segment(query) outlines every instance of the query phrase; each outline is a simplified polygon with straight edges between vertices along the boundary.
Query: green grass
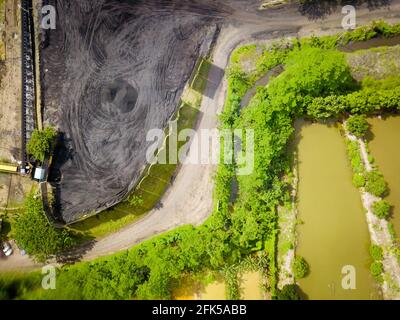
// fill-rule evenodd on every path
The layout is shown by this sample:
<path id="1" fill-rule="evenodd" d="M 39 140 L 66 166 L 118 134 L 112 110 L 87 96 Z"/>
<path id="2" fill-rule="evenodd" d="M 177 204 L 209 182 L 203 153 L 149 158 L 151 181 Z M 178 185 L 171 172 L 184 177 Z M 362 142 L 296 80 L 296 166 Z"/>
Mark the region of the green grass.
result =
<path id="1" fill-rule="evenodd" d="M 199 64 L 198 69 L 191 83 L 191 88 L 197 92 L 201 96 L 205 89 L 207 84 L 208 74 L 212 65 L 208 60 L 203 59 Z"/>
<path id="2" fill-rule="evenodd" d="M 70 226 L 71 230 L 78 231 L 82 236 L 82 240 L 90 238 L 100 238 L 117 231 L 125 226 L 138 220 L 155 207 L 169 186 L 172 178 L 177 168 L 177 165 L 169 164 L 156 164 L 146 169 L 148 173 L 131 194 L 121 203 L 107 210 L 85 220 L 76 223 Z M 177 118 L 178 133 L 181 129 L 194 128 L 201 103 L 202 92 L 206 89 L 208 75 L 211 65 L 208 61 L 203 60 L 203 63 L 199 63 L 198 70 L 195 75 L 191 87 L 186 90 L 182 97 L 182 103 Z M 133 195 L 142 199 L 142 204 L 133 207 L 128 200 Z M 167 138 L 165 144 L 167 158 L 168 160 L 169 138 Z M 178 142 L 178 149 L 186 143 L 184 142 Z"/>
<path id="3" fill-rule="evenodd" d="M 0 275 L 0 300 L 5 299 L 9 300 L 16 299 L 29 299 L 29 295 L 31 295 L 35 292 L 41 291 L 41 287 L 40 285 L 42 276 L 39 272 L 23 273 L 11 272 L 13 273 L 4 273 Z"/>
<path id="4" fill-rule="evenodd" d="M 398 76 L 400 72 L 400 62 L 398 58 L 400 54 L 400 45 L 397 46 L 387 47 L 388 46 L 366 49 L 347 54 L 347 59 L 351 68 L 353 77 L 358 80 L 362 80 L 366 77 L 370 77 L 374 79 L 385 79 L 385 78 Z"/>

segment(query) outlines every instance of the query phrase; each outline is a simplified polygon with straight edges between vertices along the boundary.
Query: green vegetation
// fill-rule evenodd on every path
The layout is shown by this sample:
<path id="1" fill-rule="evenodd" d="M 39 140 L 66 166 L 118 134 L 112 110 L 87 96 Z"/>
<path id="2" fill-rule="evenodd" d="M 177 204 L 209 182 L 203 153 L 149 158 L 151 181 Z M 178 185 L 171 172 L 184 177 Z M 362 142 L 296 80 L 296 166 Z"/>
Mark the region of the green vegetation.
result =
<path id="1" fill-rule="evenodd" d="M 364 138 L 366 134 L 370 127 L 364 115 L 354 115 L 349 118 L 346 124 L 347 128 L 350 133 L 358 138 Z"/>
<path id="2" fill-rule="evenodd" d="M 224 268 L 224 272 L 226 288 L 226 296 L 227 300 L 240 300 L 240 287 L 238 275 L 238 271 L 236 265 L 235 265 Z"/>
<path id="3" fill-rule="evenodd" d="M 382 275 L 383 271 L 383 264 L 380 262 L 373 262 L 370 267 L 371 274 L 375 277 L 378 278 Z"/>
<path id="4" fill-rule="evenodd" d="M 362 159 L 360 147 L 357 141 L 346 140 L 348 153 L 351 161 L 351 165 L 354 173 L 357 174 L 364 176 L 365 169 L 364 164 Z"/>
<path id="5" fill-rule="evenodd" d="M 366 181 L 365 190 L 368 192 L 378 197 L 381 197 L 385 195 L 388 191 L 388 186 L 383 176 L 379 171 L 375 170 L 364 173 L 366 174 L 365 175 Z"/>
<path id="6" fill-rule="evenodd" d="M 315 98 L 308 107 L 308 116 L 319 119 L 337 118 L 341 114 L 346 112 L 352 114 L 380 114 L 386 111 L 400 110 L 400 90 L 396 89 L 384 90 L 376 90 L 372 88 L 368 88 L 346 95 L 321 97 Z"/>
<path id="7" fill-rule="evenodd" d="M 228 91 L 224 112 L 221 118 L 221 128 L 242 129 L 253 129 L 255 134 L 254 149 L 254 170 L 250 175 L 238 177 L 239 194 L 235 202 L 231 204 L 231 187 L 238 164 L 219 164 L 216 172 L 214 193 L 215 207 L 212 215 L 201 227 L 185 226 L 153 238 L 127 251 L 91 262 L 62 267 L 57 278 L 57 290 L 35 292 L 30 298 L 40 297 L 50 299 L 170 299 L 173 288 L 179 286 L 183 275 L 193 275 L 206 271 L 217 272 L 237 264 L 256 252 L 261 252 L 266 256 L 264 268 L 268 273 L 268 289 L 275 299 L 300 299 L 295 285 L 278 290 L 276 284 L 277 276 L 276 253 L 278 228 L 277 219 L 277 207 L 290 199 L 290 185 L 281 178 L 289 174 L 291 170 L 287 147 L 294 131 L 293 119 L 307 116 L 316 119 L 342 115 L 348 110 L 355 114 L 376 112 L 375 101 L 365 100 L 359 108 L 357 93 L 361 100 L 366 99 L 366 89 L 355 91 L 359 88 L 352 78 L 344 54 L 335 50 L 339 37 L 319 39 L 295 41 L 278 54 L 279 49 L 266 50 L 263 54 L 267 62 L 272 56 L 277 58 L 265 64 L 258 61 L 250 76 L 239 63 L 231 65 L 228 74 Z M 266 71 L 281 63 L 286 63 L 285 71 L 278 77 L 270 81 L 269 86 L 259 89 L 247 108 L 240 110 L 240 101 L 257 79 L 257 66 Z M 316 99 L 324 100 L 352 96 L 352 109 L 346 109 L 337 103 L 333 109 L 316 108 Z M 298 275 L 306 275 L 306 263 L 299 263 Z M 398 108 L 398 100 L 392 98 L 386 100 L 390 106 Z M 237 297 L 237 292 L 233 284 L 229 297 Z M 354 167 L 363 172 L 361 165 L 354 161 Z M 254 49 L 249 49 L 244 55 L 252 55 Z M 367 183 L 374 184 L 370 178 L 366 176 Z M 235 285 L 235 273 L 230 279 Z M 380 25 L 373 28 L 383 31 Z M 146 203 L 143 194 L 138 194 L 142 199 Z M 398 95 L 394 89 L 392 95 Z M 359 31 L 354 37 L 359 37 Z"/>
<path id="8" fill-rule="evenodd" d="M 389 203 L 385 200 L 381 200 L 376 202 L 375 202 L 372 207 L 372 210 L 374 214 L 375 215 L 379 218 L 383 219 L 387 219 L 389 217 L 390 213 L 390 209 L 391 207 Z"/>
<path id="9" fill-rule="evenodd" d="M 390 76 L 386 78 L 382 79 L 378 79 L 372 78 L 371 76 L 367 76 L 361 80 L 361 87 L 365 89 L 372 88 L 376 90 L 389 90 L 397 88 L 400 86 L 400 75 L 396 75 L 394 76 Z"/>
<path id="10" fill-rule="evenodd" d="M 376 245 L 371 245 L 369 250 L 370 252 L 371 257 L 376 261 L 381 261 L 383 258 L 383 250 L 380 246 Z"/>
<path id="11" fill-rule="evenodd" d="M 8 274 L 0 275 L 0 300 L 8 300 L 19 299 L 23 298 L 30 292 L 34 291 L 40 284 L 42 277 L 40 273 L 32 273 L 28 275 L 24 274 Z"/>
<path id="12" fill-rule="evenodd" d="M 355 173 L 352 180 L 353 184 L 356 188 L 361 188 L 365 186 L 366 181 L 364 175 L 357 173 Z"/>
<path id="13" fill-rule="evenodd" d="M 12 227 L 12 233 L 18 245 L 22 248 L 30 255 L 34 256 L 39 262 L 43 262 L 51 255 L 57 254 L 70 247 L 75 243 L 70 233 L 64 229 L 56 229 L 50 224 L 45 215 L 41 198 L 32 193 L 26 199 L 24 212 L 18 215 L 15 220 Z"/>
<path id="14" fill-rule="evenodd" d="M 294 261 L 293 263 L 293 267 L 294 277 L 297 279 L 301 279 L 307 276 L 309 272 L 309 266 L 305 259 L 302 257 L 297 256 Z"/>
<path id="15" fill-rule="evenodd" d="M 383 282 L 383 271 L 384 273 L 383 265 L 382 261 L 384 257 L 383 254 L 383 248 L 377 245 L 371 245 L 369 251 L 373 261 L 370 266 L 370 271 L 371 273 L 378 282 L 381 283 Z"/>
<path id="16" fill-rule="evenodd" d="M 47 127 L 43 130 L 39 130 L 35 129 L 30 140 L 27 145 L 27 152 L 33 156 L 36 160 L 44 161 L 46 154 L 50 154 L 54 147 L 55 141 L 57 137 L 57 132 L 55 128 L 51 127 Z"/>
<path id="17" fill-rule="evenodd" d="M 293 284 L 289 284 L 291 285 L 285 285 L 281 290 L 277 290 L 277 295 L 273 298 L 276 300 L 301 300 L 299 293 L 299 289 L 297 285 Z"/>
<path id="18" fill-rule="evenodd" d="M 136 207 L 142 205 L 144 201 L 143 200 L 142 198 L 134 194 L 133 194 L 129 196 L 127 200 L 130 206 L 131 205 L 132 207 Z"/>
<path id="19" fill-rule="evenodd" d="M 352 76 L 363 84 L 370 77 L 379 81 L 390 82 L 390 78 L 396 82 L 398 82 L 398 77 L 400 69 L 400 62 L 398 58 L 400 51 L 400 45 L 395 46 L 387 46 L 375 48 L 371 48 L 366 50 L 359 50 L 348 54 L 348 60 L 350 65 L 352 65 Z"/>

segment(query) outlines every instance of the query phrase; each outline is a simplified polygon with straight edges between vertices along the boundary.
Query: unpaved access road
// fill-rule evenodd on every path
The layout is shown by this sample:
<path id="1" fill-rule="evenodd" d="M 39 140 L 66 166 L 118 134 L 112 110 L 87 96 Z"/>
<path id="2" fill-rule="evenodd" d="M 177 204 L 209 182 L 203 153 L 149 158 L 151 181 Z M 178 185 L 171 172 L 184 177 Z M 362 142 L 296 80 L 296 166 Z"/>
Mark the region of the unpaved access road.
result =
<path id="1" fill-rule="evenodd" d="M 220 34 L 213 52 L 213 63 L 215 67 L 211 70 L 205 95 L 202 102 L 201 111 L 197 128 L 215 128 L 217 124 L 217 114 L 223 104 L 226 93 L 226 81 L 215 84 L 220 77 L 219 70 L 225 70 L 231 51 L 240 44 L 277 38 L 285 36 L 303 36 L 312 34 L 331 33 L 341 31 L 341 23 L 342 17 L 340 8 L 322 20 L 312 20 L 301 14 L 296 6 L 290 6 L 278 10 L 266 11 L 260 13 L 255 10 L 256 4 L 249 5 L 250 1 L 236 1 L 237 6 L 230 18 L 223 24 Z M 83 253 L 81 259 L 86 261 L 91 260 L 127 249 L 153 236 L 185 224 L 200 225 L 211 213 L 213 204 L 212 199 L 212 176 L 214 169 L 213 165 L 182 166 L 173 184 L 161 200 L 161 207 L 153 210 L 142 219 L 114 234 L 98 240 Z M 400 0 L 392 1 L 390 8 L 385 7 L 371 11 L 364 6 L 357 9 L 359 24 L 366 24 L 374 20 L 382 18 L 390 22 L 400 21 Z M 26 258 L 15 257 L 8 260 L 0 261 L 0 271 L 18 269 L 20 265 L 23 269 L 39 267 Z"/>

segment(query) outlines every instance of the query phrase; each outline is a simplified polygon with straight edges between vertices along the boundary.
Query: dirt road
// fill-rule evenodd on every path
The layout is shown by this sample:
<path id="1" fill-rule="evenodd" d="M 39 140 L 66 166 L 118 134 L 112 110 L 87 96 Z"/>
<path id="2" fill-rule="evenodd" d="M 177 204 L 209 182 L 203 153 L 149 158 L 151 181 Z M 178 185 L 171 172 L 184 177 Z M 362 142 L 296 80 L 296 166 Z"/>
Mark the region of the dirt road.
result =
<path id="1" fill-rule="evenodd" d="M 254 10 L 256 5 L 250 6 L 248 1 L 237 1 L 235 10 L 231 17 L 224 23 L 213 53 L 213 63 L 215 67 L 211 70 L 205 96 L 202 102 L 200 118 L 198 128 L 215 128 L 217 123 L 217 114 L 223 105 L 227 86 L 225 80 L 216 85 L 220 76 L 220 71 L 225 69 L 232 50 L 240 44 L 271 39 L 286 36 L 331 33 L 341 31 L 341 21 L 342 17 L 340 8 L 323 20 L 314 21 L 301 14 L 295 6 L 261 13 Z M 153 210 L 141 220 L 116 233 L 99 240 L 83 255 L 82 260 L 90 260 L 127 249 L 144 240 L 163 232 L 185 224 L 199 225 L 210 215 L 212 208 L 212 176 L 214 168 L 212 165 L 188 165 L 182 167 L 178 174 L 174 183 L 162 199 L 160 208 Z M 357 10 L 359 24 L 366 24 L 378 18 L 383 18 L 390 22 L 398 22 L 400 18 L 400 1 L 392 1 L 390 9 L 385 7 L 371 12 L 366 6 Z M 0 261 L 0 271 L 9 270 L 17 268 L 18 263 Z M 29 263 L 25 258 L 23 263 L 19 260 L 22 266 L 26 268 Z"/>
<path id="2" fill-rule="evenodd" d="M 21 70 L 21 63 L 20 59 L 21 55 L 21 43 L 20 16 L 17 9 L 18 0 L 6 0 L 5 5 L 4 30 L 0 31 L 5 43 L 5 58 L 4 65 L 0 65 L 0 70 L 3 74 L 0 75 L 0 162 L 14 162 L 21 159 Z"/>

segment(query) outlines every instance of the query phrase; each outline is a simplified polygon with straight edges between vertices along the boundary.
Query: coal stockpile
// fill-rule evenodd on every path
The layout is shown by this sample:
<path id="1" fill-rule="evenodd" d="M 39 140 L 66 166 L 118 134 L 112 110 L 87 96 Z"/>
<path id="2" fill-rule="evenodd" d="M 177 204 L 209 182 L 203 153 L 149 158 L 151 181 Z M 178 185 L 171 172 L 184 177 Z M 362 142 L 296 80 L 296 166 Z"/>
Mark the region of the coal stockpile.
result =
<path id="1" fill-rule="evenodd" d="M 46 2 L 57 7 L 57 29 L 47 31 L 42 43 L 42 85 L 45 122 L 56 126 L 61 133 L 50 177 L 51 182 L 56 191 L 56 211 L 64 222 L 70 223 L 80 219 L 86 214 L 103 210 L 119 202 L 135 186 L 146 164 L 146 150 L 151 142 L 146 142 L 146 135 L 149 129 L 166 127 L 168 120 L 178 108 L 180 96 L 200 54 L 207 48 L 218 23 L 230 11 L 214 1 L 127 1 L 60 0 Z"/>

